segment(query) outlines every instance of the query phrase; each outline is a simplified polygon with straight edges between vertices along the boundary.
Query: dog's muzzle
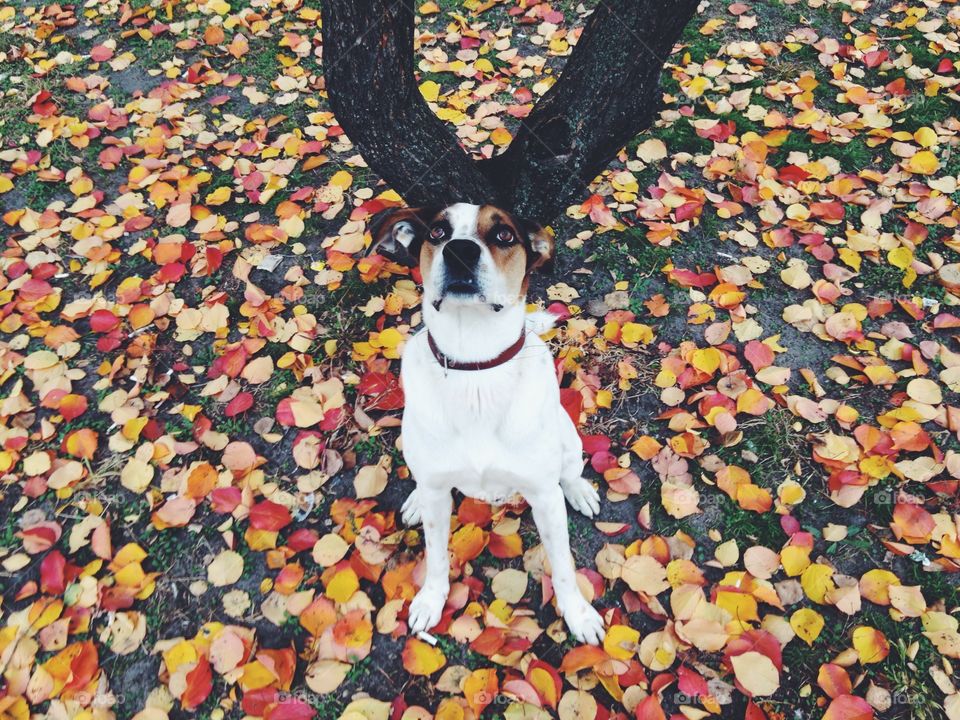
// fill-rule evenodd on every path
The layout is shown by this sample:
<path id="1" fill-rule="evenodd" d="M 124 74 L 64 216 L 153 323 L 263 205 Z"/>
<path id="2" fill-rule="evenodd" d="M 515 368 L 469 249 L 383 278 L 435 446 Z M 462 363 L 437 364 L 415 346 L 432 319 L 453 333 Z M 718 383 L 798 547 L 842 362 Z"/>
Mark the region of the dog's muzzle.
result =
<path id="1" fill-rule="evenodd" d="M 479 244 L 471 240 L 459 239 L 452 239 L 444 247 L 442 253 L 445 269 L 444 278 L 443 295 L 450 293 L 472 295 L 478 293 L 480 289 L 477 278 L 477 271 L 481 254 L 481 248 Z"/>

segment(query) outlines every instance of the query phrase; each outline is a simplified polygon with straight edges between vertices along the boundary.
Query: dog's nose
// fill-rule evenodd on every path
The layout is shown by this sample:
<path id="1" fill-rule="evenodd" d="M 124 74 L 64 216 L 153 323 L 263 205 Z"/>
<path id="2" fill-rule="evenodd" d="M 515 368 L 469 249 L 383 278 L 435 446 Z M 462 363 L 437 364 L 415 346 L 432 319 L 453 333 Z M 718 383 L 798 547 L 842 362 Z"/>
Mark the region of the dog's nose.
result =
<path id="1" fill-rule="evenodd" d="M 443 248 L 443 257 L 448 270 L 453 276 L 472 276 L 479 262 L 481 251 L 479 244 L 471 240 L 455 239 L 448 242 Z"/>

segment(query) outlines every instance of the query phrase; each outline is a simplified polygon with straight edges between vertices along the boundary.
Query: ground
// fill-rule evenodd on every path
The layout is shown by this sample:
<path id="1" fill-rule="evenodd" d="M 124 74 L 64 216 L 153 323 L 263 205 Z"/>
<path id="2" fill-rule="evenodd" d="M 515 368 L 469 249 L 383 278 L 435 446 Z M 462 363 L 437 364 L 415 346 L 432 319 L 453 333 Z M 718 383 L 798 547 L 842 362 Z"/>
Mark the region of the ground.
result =
<path id="1" fill-rule="evenodd" d="M 569 526 L 583 588 L 604 615 L 608 635 L 602 649 L 575 645 L 558 620 L 530 512 L 454 498 L 452 595 L 433 637 L 409 637 L 405 612 L 422 577 L 421 533 L 400 523 L 399 508 L 413 486 L 399 450 L 398 352 L 419 323 L 419 288 L 404 269 L 365 252 L 371 215 L 402 201 L 368 169 L 327 109 L 319 11 L 301 0 L 113 1 L 83 4 L 0 4 L 0 270 L 0 673 L 0 717 L 236 717 L 299 718 L 539 717 L 960 718 L 956 688 L 958 531 L 958 292 L 960 9 L 950 1 L 705 3 L 663 71 L 663 108 L 655 126 L 634 140 L 553 227 L 560 247 L 555 269 L 534 279 L 529 299 L 561 318 L 548 338 L 560 364 L 563 400 L 585 439 L 586 474 L 604 498 L 598 521 L 571 514 Z M 417 37 L 421 93 L 474 153 L 499 153 L 574 46 L 590 4 L 443 0 L 420 4 Z"/>

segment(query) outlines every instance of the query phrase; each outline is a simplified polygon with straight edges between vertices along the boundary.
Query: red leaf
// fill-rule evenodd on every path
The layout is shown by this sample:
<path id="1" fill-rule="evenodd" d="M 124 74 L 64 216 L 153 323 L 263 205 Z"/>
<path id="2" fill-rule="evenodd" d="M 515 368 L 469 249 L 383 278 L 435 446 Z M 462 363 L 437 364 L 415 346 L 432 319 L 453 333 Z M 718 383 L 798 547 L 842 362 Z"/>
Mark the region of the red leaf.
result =
<path id="1" fill-rule="evenodd" d="M 292 533 L 287 541 L 287 546 L 296 552 L 300 552 L 304 550 L 311 549 L 316 543 L 319 538 L 319 534 L 315 530 L 306 528 L 301 528 Z"/>
<path id="2" fill-rule="evenodd" d="M 773 350 L 765 344 L 755 340 L 748 342 L 744 349 L 744 356 L 750 362 L 754 369 L 754 371 L 758 371 L 773 364 L 774 358 Z"/>
<path id="3" fill-rule="evenodd" d="M 635 716 L 637 720 L 667 720 L 659 700 L 655 695 L 648 695 L 645 699 L 638 704 L 635 710 Z"/>
<path id="4" fill-rule="evenodd" d="M 210 665 L 206 657 L 201 656 L 196 667 L 186 675 L 186 687 L 180 699 L 184 709 L 192 710 L 201 705 L 209 695 L 212 689 L 212 675 Z"/>
<path id="5" fill-rule="evenodd" d="M 232 418 L 250 409 L 254 403 L 254 399 L 252 394 L 248 392 L 241 392 L 232 399 L 227 405 L 225 411 L 225 415 Z"/>
<path id="6" fill-rule="evenodd" d="M 99 673 L 99 660 L 97 648 L 91 640 L 80 643 L 80 650 L 70 663 L 70 680 L 64 685 L 61 695 L 68 698 L 74 696 L 77 692 L 85 690 L 95 675 Z"/>
<path id="7" fill-rule="evenodd" d="M 91 60 L 98 62 L 102 62 L 108 60 L 113 56 L 114 52 L 112 49 L 103 45 L 97 45 L 91 49 L 90 56 Z"/>
<path id="8" fill-rule="evenodd" d="M 303 701 L 296 698 L 288 698 L 273 707 L 263 716 L 265 720 L 310 720 L 315 717 L 316 713 L 314 709 Z"/>
<path id="9" fill-rule="evenodd" d="M 373 396 L 374 400 L 366 405 L 368 409 L 387 410 L 395 410 L 404 407 L 404 396 L 397 377 L 391 372 L 378 372 L 368 371 L 362 376 L 357 388 L 359 393 L 366 396 Z"/>
<path id="10" fill-rule="evenodd" d="M 236 487 L 222 487 L 213 489 L 209 495 L 211 502 L 212 509 L 218 513 L 231 513 L 240 503 L 242 498 L 242 494 L 240 489 Z"/>
<path id="11" fill-rule="evenodd" d="M 561 388 L 560 392 L 561 404 L 572 420 L 575 426 L 579 426 L 583 399 L 578 391 L 568 388 Z"/>
<path id="12" fill-rule="evenodd" d="M 562 661 L 559 670 L 564 674 L 581 670 L 594 666 L 611 658 L 602 648 L 590 645 L 580 645 L 567 652 Z"/>
<path id="13" fill-rule="evenodd" d="M 279 531 L 293 521 L 289 510 L 284 506 L 269 500 L 264 500 L 251 507 L 249 517 L 250 525 L 253 529 L 268 531 Z"/>
<path id="14" fill-rule="evenodd" d="M 244 693 L 241 703 L 241 707 L 246 714 L 257 717 L 261 717 L 265 715 L 267 708 L 276 703 L 278 699 L 279 691 L 274 687 L 266 687 L 248 691 Z"/>
<path id="15" fill-rule="evenodd" d="M 835 698 L 852 693 L 852 682 L 845 668 L 833 663 L 823 663 L 820 667 L 818 674 L 817 682 L 820 687 L 829 697 Z"/>
<path id="16" fill-rule="evenodd" d="M 41 90 L 36 95 L 33 100 L 31 107 L 32 112 L 43 117 L 50 117 L 56 114 L 57 110 L 57 105 L 51 100 L 52 94 L 46 90 Z"/>
<path id="17" fill-rule="evenodd" d="M 874 711 L 867 701 L 860 697 L 848 694 L 839 696 L 832 701 L 823 717 L 823 720 L 873 720 L 874 716 Z"/>
<path id="18" fill-rule="evenodd" d="M 118 327 L 121 320 L 108 310 L 102 309 L 96 311 L 91 315 L 89 320 L 91 331 L 99 333 L 106 333 Z"/>
<path id="19" fill-rule="evenodd" d="M 704 697 L 710 694 L 706 680 L 700 674 L 684 665 L 680 665 L 678 669 L 678 687 L 683 694 L 690 698 L 695 698 Z"/>
<path id="20" fill-rule="evenodd" d="M 618 462 L 617 457 L 608 451 L 601 451 L 593 454 L 590 460 L 591 466 L 596 473 L 602 474 L 607 470 L 613 468 L 618 467 Z"/>
<path id="21" fill-rule="evenodd" d="M 61 398 L 59 410 L 65 420 L 70 421 L 83 414 L 88 409 L 88 402 L 85 396 L 70 393 Z"/>
<path id="22" fill-rule="evenodd" d="M 41 592 L 50 595 L 60 595 L 66 590 L 66 578 L 65 574 L 66 562 L 65 558 L 59 550 L 52 550 L 43 560 L 40 567 L 40 583 Z"/>

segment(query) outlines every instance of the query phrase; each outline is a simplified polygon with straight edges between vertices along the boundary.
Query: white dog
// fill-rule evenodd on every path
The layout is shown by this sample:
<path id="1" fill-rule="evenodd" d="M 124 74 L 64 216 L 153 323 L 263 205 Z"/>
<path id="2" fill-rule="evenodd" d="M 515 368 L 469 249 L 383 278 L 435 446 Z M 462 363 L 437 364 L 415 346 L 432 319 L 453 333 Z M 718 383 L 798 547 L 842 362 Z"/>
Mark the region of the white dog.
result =
<path id="1" fill-rule="evenodd" d="M 401 209 L 378 221 L 372 230 L 375 251 L 420 267 L 424 285 L 423 314 L 426 330 L 410 338 L 403 351 L 401 373 L 406 400 L 402 424 L 403 455 L 418 485 L 401 510 L 407 524 L 423 521 L 426 550 L 426 580 L 408 609 L 411 632 L 425 631 L 439 622 L 449 591 L 448 539 L 454 487 L 468 496 L 495 504 L 520 493 L 530 506 L 549 561 L 558 609 L 575 638 L 596 645 L 604 638 L 603 620 L 579 591 L 569 542 L 565 501 L 590 518 L 600 510 L 598 493 L 582 475 L 582 444 L 573 422 L 562 407 L 551 353 L 533 328 L 525 309 L 529 273 L 553 258 L 554 238 L 539 226 L 519 221 L 500 208 L 459 203 L 443 209 Z"/>

